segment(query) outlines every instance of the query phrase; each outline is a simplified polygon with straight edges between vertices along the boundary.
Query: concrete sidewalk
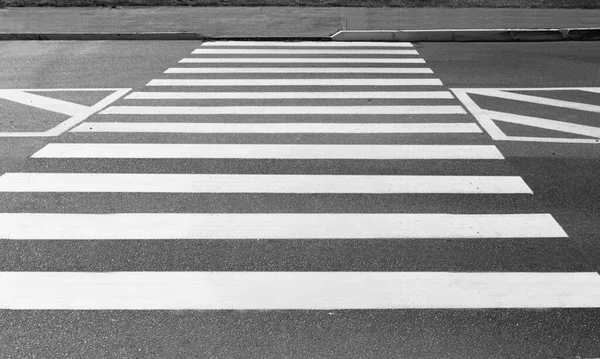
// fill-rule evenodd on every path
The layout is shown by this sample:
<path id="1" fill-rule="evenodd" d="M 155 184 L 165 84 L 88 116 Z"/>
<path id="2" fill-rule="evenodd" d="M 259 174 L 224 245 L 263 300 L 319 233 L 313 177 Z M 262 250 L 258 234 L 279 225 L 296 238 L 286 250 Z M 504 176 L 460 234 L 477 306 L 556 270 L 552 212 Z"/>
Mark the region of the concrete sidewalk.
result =
<path id="1" fill-rule="evenodd" d="M 0 9 L 0 33 L 81 33 L 188 32 L 200 33 L 208 37 L 327 37 L 340 30 L 463 29 L 600 27 L 600 10 L 558 9 L 547 10 L 525 9 L 488 9 L 476 8 L 454 9 L 424 8 L 323 8 L 289 7 L 145 7 L 141 8 L 14 8 Z"/>

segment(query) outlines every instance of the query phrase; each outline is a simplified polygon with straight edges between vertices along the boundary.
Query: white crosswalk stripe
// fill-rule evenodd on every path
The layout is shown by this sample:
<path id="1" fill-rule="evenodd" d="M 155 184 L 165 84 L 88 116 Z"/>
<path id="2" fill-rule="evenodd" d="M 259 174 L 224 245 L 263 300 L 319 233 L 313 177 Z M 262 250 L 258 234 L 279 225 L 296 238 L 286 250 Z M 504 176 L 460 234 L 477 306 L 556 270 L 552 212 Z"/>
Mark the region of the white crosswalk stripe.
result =
<path id="1" fill-rule="evenodd" d="M 357 271 L 350 263 L 336 271 L 288 271 L 286 267 L 270 266 L 268 271 L 201 271 L 164 263 L 144 271 L 82 272 L 79 268 L 42 271 L 0 272 L 0 308 L 72 310 L 150 310 L 197 309 L 274 310 L 518 308 L 600 308 L 600 275 L 586 272 L 524 272 L 503 264 L 490 264 L 491 271 L 438 272 L 433 247 L 474 250 L 508 241 L 514 246 L 566 239 L 568 235 L 550 213 L 538 213 L 524 204 L 532 200 L 532 191 L 520 176 L 485 172 L 490 168 L 505 168 L 504 157 L 443 85 L 430 68 L 413 66 L 426 63 L 410 43 L 330 42 L 215 41 L 205 43 L 164 74 L 189 74 L 191 78 L 152 78 L 144 91 L 134 92 L 75 128 L 59 142 L 49 143 L 31 156 L 31 166 L 0 176 L 0 195 L 25 199 L 19 211 L 0 212 L 0 238 L 18 243 L 76 242 L 78 246 L 101 241 L 112 245 L 166 242 L 165 246 L 210 244 L 228 247 L 250 242 L 259 252 L 275 243 L 328 243 L 320 251 L 364 241 L 377 250 L 400 243 L 416 251 L 405 258 L 433 267 L 424 271 Z M 50 196 L 75 203 L 47 211 L 37 209 Z M 258 207 L 236 212 L 236 201 L 255 201 Z M 309 201 L 310 209 L 296 210 L 292 197 Z M 358 202 L 350 211 L 343 207 L 350 196 Z M 362 254 L 365 262 L 376 261 L 374 252 Z M 143 201 L 156 202 L 153 211 L 145 207 Z M 266 163 L 249 170 L 244 163 Z M 229 263 L 224 250 L 217 259 Z M 382 198 L 398 202 L 391 208 Z M 285 211 L 267 207 L 274 202 Z M 289 119 L 302 114 L 302 123 Z M 486 209 L 472 204 L 491 203 Z"/>
<path id="2" fill-rule="evenodd" d="M 230 63 L 295 63 L 303 64 L 326 63 L 356 63 L 363 64 L 367 63 L 374 64 L 422 64 L 426 63 L 424 59 L 418 58 L 374 58 L 370 57 L 358 58 L 315 58 L 311 57 L 301 58 L 297 57 L 291 58 L 275 57 L 277 58 L 266 58 L 262 57 L 258 58 L 244 57 L 224 57 L 218 58 L 213 57 L 209 58 L 185 58 L 179 61 L 179 63 L 209 63 L 213 64 Z"/>
<path id="3" fill-rule="evenodd" d="M 126 144 L 66 143 L 62 144 L 57 143 L 46 146 L 34 154 L 32 158 L 170 158 L 196 158 L 275 159 L 418 159 L 422 160 L 435 159 L 505 159 L 495 146 L 477 145 L 301 145 L 289 144 L 283 145 L 261 144 Z"/>
<path id="4" fill-rule="evenodd" d="M 379 47 L 390 48 L 401 47 L 399 48 L 413 47 L 412 43 L 408 42 L 363 42 L 359 41 L 347 42 L 298 41 L 283 42 L 279 41 L 275 42 L 271 41 L 215 41 L 211 42 L 207 42 L 202 45 L 203 48 L 218 47 L 292 47 L 296 48 L 309 47 L 323 47 L 327 48 L 348 47 Z"/>
<path id="5" fill-rule="evenodd" d="M 229 73 L 243 74 L 246 73 L 282 73 L 286 74 L 303 73 L 349 73 L 353 74 L 368 73 L 395 74 L 431 74 L 434 72 L 429 68 L 382 68 L 373 67 L 369 68 L 353 68 L 349 67 L 343 68 L 310 68 L 306 67 L 290 68 L 282 68 L 284 67 L 272 68 L 263 67 L 255 68 L 250 68 L 246 67 L 234 68 L 228 67 L 208 68 L 186 67 L 184 68 L 169 68 L 163 73 L 200 74 Z"/>
<path id="6" fill-rule="evenodd" d="M 490 215 L 421 213 L 417 214 L 328 214 L 232 213 L 191 214 L 187 213 L 167 214 L 138 213 L 130 214 L 114 213 L 109 215 L 99 214 L 50 214 L 24 213 L 20 214 L 0 214 L 0 237 L 15 240 L 26 240 L 30 239 L 45 240 L 144 239 L 150 240 L 171 239 L 250 239 L 254 238 L 269 239 L 327 239 L 344 238 L 348 239 L 371 238 L 376 239 L 429 238 L 537 238 L 568 237 L 550 214 L 512 214 Z"/>
<path id="7" fill-rule="evenodd" d="M 464 114 L 465 110 L 460 106 L 221 106 L 217 107 L 199 106 L 112 106 L 102 111 L 99 114 L 128 114 L 151 115 L 281 115 L 285 114 L 290 115 L 321 115 L 325 114 L 336 115 L 389 115 L 412 114 Z"/>
<path id="8" fill-rule="evenodd" d="M 71 132 L 82 132 L 145 133 L 326 133 L 357 134 L 400 133 L 482 133 L 481 127 L 474 123 L 352 123 L 296 123 L 292 122 L 284 123 L 190 123 L 181 122 L 177 123 L 154 122 L 87 122 L 74 128 Z"/>
<path id="9" fill-rule="evenodd" d="M 214 54 L 221 55 L 232 55 L 236 54 L 249 55 L 262 55 L 266 54 L 271 55 L 294 55 L 298 54 L 305 55 L 309 54 L 313 55 L 317 54 L 338 55 L 418 55 L 417 50 L 399 50 L 395 49 L 391 50 L 369 49 L 354 49 L 350 50 L 344 49 L 266 49 L 234 49 L 212 48 L 207 47 L 194 50 L 191 54 L 198 55 L 210 55 Z"/>
<path id="10" fill-rule="evenodd" d="M 189 174 L 122 174 L 74 173 L 70 174 L 52 173 L 8 173 L 0 176 L 0 191 L 11 192 L 155 192 L 182 193 L 464 193 L 531 193 L 530 189 L 520 177 L 484 176 L 355 176 L 333 175 L 211 175 Z"/>
<path id="11" fill-rule="evenodd" d="M 200 87 L 235 86 L 441 86 L 442 82 L 438 79 L 373 79 L 360 79 L 318 78 L 316 79 L 220 79 L 216 80 L 200 79 L 156 79 L 149 82 L 146 86 L 196 86 Z"/>
<path id="12" fill-rule="evenodd" d="M 338 92 L 328 91 L 326 92 L 133 92 L 125 97 L 125 99 L 169 99 L 173 100 L 194 99 L 201 99 L 205 100 L 212 99 L 363 99 L 367 98 L 374 99 L 454 99 L 453 95 L 448 91 L 379 91 L 363 92 L 359 91 L 343 92 Z"/>
<path id="13" fill-rule="evenodd" d="M 13 309 L 94 310 L 177 310 L 185 309 L 206 310 L 313 310 L 360 309 L 519 308 L 559 307 L 564 308 L 595 308 L 600 306 L 600 276 L 596 273 L 467 273 L 421 272 L 160 272 L 72 273 L 15 272 L 0 274 L 0 287 L 12 287 L 12 291 L 0 292 L 0 306 Z"/>

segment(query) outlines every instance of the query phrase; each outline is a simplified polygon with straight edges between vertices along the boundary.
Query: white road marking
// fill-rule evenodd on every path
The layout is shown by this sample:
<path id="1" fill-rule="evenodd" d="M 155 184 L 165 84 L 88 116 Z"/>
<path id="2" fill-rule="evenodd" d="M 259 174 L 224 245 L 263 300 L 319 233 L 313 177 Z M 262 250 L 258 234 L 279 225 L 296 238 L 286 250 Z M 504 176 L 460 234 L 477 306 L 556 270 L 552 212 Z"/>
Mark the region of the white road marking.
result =
<path id="1" fill-rule="evenodd" d="M 337 42 L 297 41 L 248 41 L 213 41 L 209 42 L 205 42 L 200 46 L 204 47 L 279 47 L 413 47 L 412 43 L 408 42 L 362 42 L 358 41 L 354 42 Z"/>
<path id="2" fill-rule="evenodd" d="M 147 193 L 450 193 L 473 194 L 532 194 L 531 190 L 519 176 L 400 176 L 338 175 L 271 175 L 173 174 L 105 173 L 7 173 L 0 176 L 0 192 L 124 192 Z"/>
<path id="3" fill-rule="evenodd" d="M 485 145 L 329 145 L 255 144 L 141 144 L 89 143 L 50 143 L 31 156 L 35 158 L 172 158 L 207 159 L 212 158 L 267 159 L 415 159 L 505 159 L 495 146 Z"/>
<path id="4" fill-rule="evenodd" d="M 486 92 L 491 90 L 496 91 L 560 91 L 567 90 L 569 91 L 574 90 L 594 92 L 600 92 L 600 87 L 540 87 L 535 87 L 531 88 L 457 88 L 451 90 L 456 90 L 468 92 Z"/>
<path id="5" fill-rule="evenodd" d="M 102 273 L 80 272 L 0 272 L 0 308 L 18 310 L 297 310 L 410 309 L 574 308 L 600 308 L 600 276 L 594 272 L 547 273 L 543 272 L 477 272 L 473 273 L 439 272 L 116 272 Z"/>
<path id="6" fill-rule="evenodd" d="M 179 61 L 179 63 L 262 63 L 358 63 L 397 64 L 417 63 L 422 64 L 426 63 L 424 59 L 418 58 L 236 58 L 228 57 L 226 58 L 185 58 Z"/>
<path id="7" fill-rule="evenodd" d="M 246 49 L 200 48 L 193 51 L 192 54 L 199 55 L 213 54 L 222 55 L 240 54 L 253 55 L 284 55 L 309 54 L 348 55 L 420 55 L 416 50 L 404 50 L 392 49 L 388 50 L 376 49 L 270 49 L 266 48 L 262 49 Z"/>
<path id="8" fill-rule="evenodd" d="M 427 106 L 219 106 L 215 107 L 207 106 L 112 106 L 100 112 L 100 114 L 121 114 L 144 115 L 320 115 L 324 114 L 333 115 L 386 115 L 409 114 L 466 114 L 465 110 L 460 106 L 446 106 L 431 105 Z"/>
<path id="9" fill-rule="evenodd" d="M 129 133 L 133 132 L 144 133 L 329 133 L 352 134 L 388 133 L 482 133 L 481 128 L 474 123 L 197 123 L 181 122 L 177 123 L 155 122 L 86 122 L 71 130 L 71 132 L 120 132 Z"/>
<path id="10" fill-rule="evenodd" d="M 478 106 L 470 97 L 467 92 L 460 89 L 451 89 L 457 99 L 461 101 L 462 105 L 475 117 L 483 129 L 495 140 L 502 140 L 507 137 L 494 122 L 486 113 L 483 109 Z"/>
<path id="11" fill-rule="evenodd" d="M 8 90 L 0 90 L 0 98 L 29 106 L 38 108 L 70 116 L 74 116 L 80 113 L 89 111 L 90 107 L 70 102 L 30 93 L 22 91 Z"/>
<path id="12" fill-rule="evenodd" d="M 499 96 L 507 96 L 514 97 L 511 92 L 508 96 L 505 91 L 557 91 L 576 90 L 592 92 L 600 88 L 502 88 L 494 89 L 485 88 L 481 89 L 451 89 L 455 95 L 462 103 L 474 116 L 482 127 L 486 130 L 494 140 L 506 141 L 523 142 L 562 143 L 593 144 L 600 144 L 600 139 L 565 138 L 521 136 L 508 136 L 496 125 L 494 120 L 490 115 L 495 116 L 497 121 L 511 122 L 534 127 L 559 131 L 586 136 L 597 137 L 598 129 L 595 127 L 569 123 L 553 120 L 485 110 L 478 106 L 469 96 L 470 93 L 481 94 L 486 94 L 491 97 L 494 92 L 500 92 Z M 519 97 L 520 100 L 526 100 L 522 97 Z M 533 96 L 536 100 L 540 98 Z M 549 99 L 542 98 L 544 101 Z"/>
<path id="13" fill-rule="evenodd" d="M 479 91 L 474 93 L 481 95 L 505 99 L 538 104 L 556 107 L 565 108 L 596 113 L 600 113 L 600 106 L 576 102 L 566 101 L 555 99 L 521 94 L 496 90 L 489 90 L 485 91 Z"/>
<path id="14" fill-rule="evenodd" d="M 491 119 L 499 121 L 513 123 L 527 126 L 531 126 L 545 129 L 586 136 L 600 138 L 600 127 L 596 127 L 583 125 L 572 123 L 553 120 L 542 118 L 518 115 L 514 114 L 494 111 L 484 111 Z"/>
<path id="15" fill-rule="evenodd" d="M 374 91 L 368 92 L 356 91 L 332 92 L 326 92 L 133 92 L 124 99 L 202 99 L 454 99 L 452 93 L 447 91 Z"/>
<path id="16" fill-rule="evenodd" d="M 600 139 L 587 139 L 565 138 L 556 138 L 548 137 L 550 138 L 540 137 L 536 137 L 518 136 L 510 137 L 508 136 L 502 140 L 504 141 L 523 142 L 531 142 L 554 143 L 566 143 L 589 144 L 600 144 Z"/>
<path id="17" fill-rule="evenodd" d="M 443 86 L 442 82 L 438 79 L 409 79 L 405 78 L 399 79 L 374 79 L 370 78 L 364 79 L 351 78 L 347 79 L 340 79 L 324 78 L 322 79 L 213 79 L 209 80 L 205 79 L 155 79 L 150 81 L 146 86 Z"/>
<path id="18" fill-rule="evenodd" d="M 357 239 L 361 238 L 392 239 L 417 238 L 421 239 L 452 238 L 562 238 L 569 237 L 550 214 L 457 214 L 423 213 L 414 214 L 344 213 L 121 213 L 99 214 L 25 213 L 0 213 L 0 238 L 11 240 L 108 240 L 229 239 Z"/>
<path id="19" fill-rule="evenodd" d="M 97 112 L 123 96 L 132 89 L 129 88 L 121 89 L 108 88 L 104 89 L 30 89 L 14 90 L 4 89 L 0 90 L 0 97 L 15 99 L 26 105 L 31 105 L 51 111 L 70 115 L 74 113 L 71 117 L 52 128 L 42 132 L 0 132 L 0 137 L 46 137 L 57 136 L 61 134 L 80 123 L 93 114 Z M 8 93 L 15 92 L 30 91 L 34 92 L 39 91 L 59 92 L 60 91 L 79 91 L 83 92 L 104 91 L 109 91 L 114 92 L 90 107 L 63 101 L 30 94 L 15 97 Z M 30 102 L 34 101 L 35 105 Z M 80 112 L 73 113 L 77 110 Z M 37 98 L 42 97 L 42 99 Z"/>
<path id="20" fill-rule="evenodd" d="M 404 74 L 431 74 L 434 72 L 429 68 L 420 68 L 416 67 L 412 68 L 382 67 L 371 67 L 367 68 L 347 67 L 343 68 L 321 67 L 317 68 L 301 67 L 290 68 L 278 67 L 274 68 L 270 67 L 261 67 L 255 68 L 243 67 L 239 68 L 223 67 L 186 67 L 184 68 L 169 68 L 164 73 L 200 74 L 227 73 L 283 73 L 287 74 L 292 73 L 348 73 L 352 74 L 371 73 Z"/>

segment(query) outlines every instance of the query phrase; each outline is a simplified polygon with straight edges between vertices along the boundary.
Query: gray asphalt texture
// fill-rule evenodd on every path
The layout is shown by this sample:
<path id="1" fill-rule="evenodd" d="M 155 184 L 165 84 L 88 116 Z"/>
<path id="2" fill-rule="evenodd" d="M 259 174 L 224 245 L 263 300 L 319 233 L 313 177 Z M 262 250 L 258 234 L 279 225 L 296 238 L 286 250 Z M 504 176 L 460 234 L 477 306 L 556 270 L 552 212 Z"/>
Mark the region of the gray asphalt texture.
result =
<path id="1" fill-rule="evenodd" d="M 0 241 L 0 271 L 451 271 L 496 271 L 553 272 L 598 271 L 600 267 L 599 215 L 600 145 L 567 145 L 493 142 L 486 134 L 454 135 L 251 135 L 163 135 L 79 134 L 72 133 L 49 139 L 1 139 L 0 173 L 10 172 L 293 173 L 320 174 L 380 174 L 521 175 L 535 195 L 379 195 L 159 194 L 43 194 L 26 193 L 0 194 L 2 212 L 50 212 L 91 213 L 134 212 L 410 212 L 499 213 L 551 213 L 569 234 L 569 239 L 473 240 L 340 240 L 140 241 Z M 595 358 L 600 356 L 600 309 L 555 310 L 445 310 L 218 312 L 106 311 L 0 311 L 0 356 L 8 358 L 283 358 L 391 358 Z M 508 159 L 504 161 L 444 161 L 122 160 L 27 159 L 48 142 L 232 143 L 334 143 L 495 144 Z M 130 87 L 140 91 L 150 79 L 176 77 L 161 73 L 200 45 L 196 42 L 13 42 L 0 45 L 0 88 Z M 447 87 L 510 87 L 599 86 L 600 49 L 592 43 L 546 44 L 427 44 L 416 49 Z M 148 121 L 142 116 L 94 115 L 89 121 Z M 469 116 L 437 116 L 441 122 L 465 121 Z M 283 103 L 327 105 L 327 100 L 295 101 Z M 553 112 L 542 107 L 529 109 L 542 117 Z M 121 99 L 117 105 L 140 104 L 144 101 Z M 186 116 L 169 116 L 169 121 L 186 121 Z M 503 110 L 514 104 L 491 103 Z M 216 120 L 239 121 L 234 115 Z M 571 100 L 597 101 L 593 98 L 577 97 Z M 403 116 L 409 123 L 422 118 Z M 528 111 L 525 105 L 517 105 L 517 110 Z M 584 117 L 581 121 L 591 123 L 593 117 Z M 348 120 L 333 116 L 325 120 Z"/>

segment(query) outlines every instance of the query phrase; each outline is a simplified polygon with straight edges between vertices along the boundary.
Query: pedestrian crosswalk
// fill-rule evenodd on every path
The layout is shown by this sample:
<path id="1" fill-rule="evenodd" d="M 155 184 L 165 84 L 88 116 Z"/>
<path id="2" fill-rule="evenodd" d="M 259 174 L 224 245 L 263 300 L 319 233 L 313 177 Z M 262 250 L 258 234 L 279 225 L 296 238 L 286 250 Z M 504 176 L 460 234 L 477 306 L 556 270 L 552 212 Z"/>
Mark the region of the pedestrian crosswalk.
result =
<path id="1" fill-rule="evenodd" d="M 522 271 L 523 266 L 501 249 L 533 255 L 538 247 L 559 257 L 561 247 L 545 248 L 568 240 L 568 235 L 551 214 L 535 208 L 535 192 L 504 162 L 504 156 L 435 75 L 411 43 L 331 42 L 269 42 L 218 41 L 203 43 L 188 56 L 149 82 L 33 154 L 20 171 L 0 175 L 0 198 L 5 198 L 0 211 L 0 239 L 14 243 L 29 243 L 31 247 L 69 242 L 77 244 L 64 256 L 68 270 L 35 256 L 29 270 L 0 272 L 0 308 L 82 310 L 153 310 L 198 309 L 210 310 L 496 308 L 559 308 L 600 307 L 600 276 L 593 271 L 565 270 L 562 261 L 544 271 Z M 149 243 L 162 243 L 149 259 L 135 258 L 109 266 L 117 269 L 81 271 L 77 252 L 98 245 L 146 249 Z M 383 250 L 394 263 L 375 271 L 357 270 L 353 263 L 342 263 L 337 271 L 291 270 L 284 255 L 277 256 L 274 246 L 305 259 L 351 253 L 367 263 L 385 262 L 378 255 Z M 250 262 L 262 252 L 272 255 L 269 264 L 257 259 L 249 271 L 206 270 L 205 263 L 178 264 L 182 249 L 200 246 L 207 256 L 236 269 L 233 253 L 247 242 L 256 248 L 244 254 Z M 456 252 L 458 247 L 470 252 L 465 256 L 489 258 L 488 270 L 439 270 L 453 267 L 433 253 Z M 113 259 L 98 255 L 98 268 L 104 268 Z M 147 264 L 130 271 L 127 261 L 139 261 Z M 47 202 L 56 203 L 50 212 Z"/>

